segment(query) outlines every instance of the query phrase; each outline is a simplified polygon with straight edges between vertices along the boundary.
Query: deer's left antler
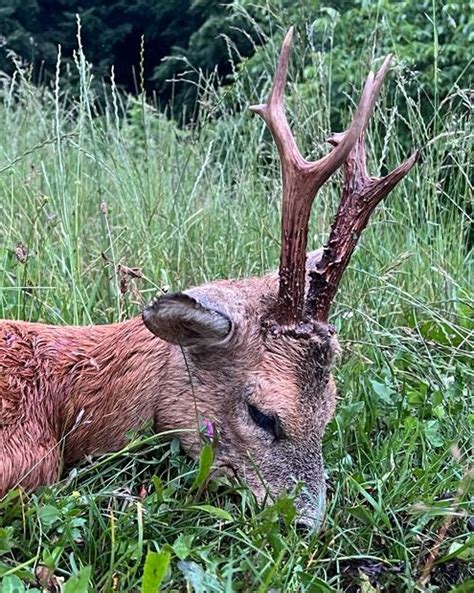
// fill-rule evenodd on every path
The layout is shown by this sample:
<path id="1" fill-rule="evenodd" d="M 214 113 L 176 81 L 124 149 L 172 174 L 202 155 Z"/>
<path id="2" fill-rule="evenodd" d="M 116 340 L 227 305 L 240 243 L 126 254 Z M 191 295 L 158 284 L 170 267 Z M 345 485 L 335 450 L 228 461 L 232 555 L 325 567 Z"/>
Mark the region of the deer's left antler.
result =
<path id="1" fill-rule="evenodd" d="M 326 321 L 329 315 L 329 311 L 344 271 L 347 267 L 362 232 L 366 226 L 373 211 L 379 202 L 387 196 L 416 163 L 419 157 L 419 151 L 415 151 L 411 156 L 390 173 L 383 177 L 372 177 L 368 175 L 366 164 L 365 134 L 362 133 L 344 163 L 344 185 L 341 198 L 336 215 L 332 224 L 329 239 L 324 248 L 322 256 L 315 270 L 310 272 L 310 282 L 305 309 L 307 316 L 319 321 Z M 339 135 L 335 134 L 329 141 L 336 145 L 339 141 Z"/>

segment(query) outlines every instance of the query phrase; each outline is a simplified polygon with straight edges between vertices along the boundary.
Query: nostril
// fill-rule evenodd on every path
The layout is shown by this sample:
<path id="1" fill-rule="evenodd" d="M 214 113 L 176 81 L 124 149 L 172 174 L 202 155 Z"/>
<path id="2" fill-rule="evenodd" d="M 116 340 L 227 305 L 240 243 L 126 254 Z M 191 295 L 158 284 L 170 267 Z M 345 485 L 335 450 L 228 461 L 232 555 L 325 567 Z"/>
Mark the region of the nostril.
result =
<path id="1" fill-rule="evenodd" d="M 294 519 L 295 530 L 301 535 L 308 535 L 312 533 L 319 532 L 321 528 L 322 524 L 323 515 L 319 508 L 315 508 L 310 512 L 306 509 L 301 510 L 298 516 Z"/>
<path id="2" fill-rule="evenodd" d="M 313 526 L 303 521 L 299 520 L 298 520 L 295 525 L 295 529 L 299 535 L 307 535 L 313 528 Z"/>

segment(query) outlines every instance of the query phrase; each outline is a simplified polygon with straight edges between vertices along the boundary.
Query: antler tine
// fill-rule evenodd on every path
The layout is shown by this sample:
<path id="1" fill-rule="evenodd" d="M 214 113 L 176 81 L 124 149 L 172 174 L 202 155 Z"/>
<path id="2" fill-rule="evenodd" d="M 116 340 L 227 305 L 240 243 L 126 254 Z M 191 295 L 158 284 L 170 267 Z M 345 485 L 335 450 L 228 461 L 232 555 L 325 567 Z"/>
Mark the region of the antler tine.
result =
<path id="1" fill-rule="evenodd" d="M 365 134 L 362 132 L 344 164 L 344 185 L 341 200 L 331 228 L 329 239 L 323 250 L 323 253 L 315 271 L 310 272 L 310 281 L 305 312 L 307 316 L 319 321 L 326 321 L 329 315 L 329 311 L 343 274 L 350 260 L 362 232 L 366 226 L 373 211 L 380 201 L 387 196 L 411 169 L 417 161 L 420 154 L 418 150 L 392 171 L 384 177 L 370 177 L 367 172 L 366 161 Z M 335 134 L 330 141 L 335 144 L 339 141 Z"/>
<path id="2" fill-rule="evenodd" d="M 337 154 L 338 162 L 342 155 L 339 166 L 342 165 L 360 136 L 364 134 L 373 111 L 374 106 L 379 94 L 387 73 L 390 68 L 392 58 L 392 54 L 388 54 L 385 58 L 383 63 L 375 77 L 372 71 L 369 74 L 356 112 L 350 126 L 347 131 L 333 134 L 327 141 L 336 148 L 321 160 L 328 160 L 335 159 Z M 361 166 L 365 167 L 365 157 L 358 161 Z M 360 147 L 365 151 L 365 146 Z"/>
<path id="3" fill-rule="evenodd" d="M 328 177 L 338 168 L 342 165 L 358 139 L 365 131 L 373 111 L 373 109 L 386 75 L 390 67 L 392 56 L 390 53 L 385 58 L 383 63 L 376 76 L 370 71 L 366 81 L 358 107 L 349 128 L 345 132 L 333 134 L 328 141 L 335 146 L 334 150 L 321 159 L 319 163 L 314 163 L 314 166 L 329 167 Z M 336 137 L 338 141 L 333 141 Z"/>
<path id="4" fill-rule="evenodd" d="M 387 57 L 376 77 L 371 71 L 364 86 L 359 104 L 349 127 L 345 132 L 333 136 L 333 143 L 335 147 L 329 154 L 314 162 L 306 160 L 300 153 L 285 114 L 283 100 L 294 28 L 290 28 L 284 39 L 271 91 L 266 103 L 249 107 L 263 118 L 271 132 L 277 146 L 281 162 L 283 195 L 281 233 L 280 280 L 276 321 L 284 325 L 297 323 L 302 320 L 304 311 L 306 253 L 308 226 L 312 204 L 319 189 L 344 162 L 366 127 L 385 75 L 389 67 L 390 56 Z"/>
<path id="5" fill-rule="evenodd" d="M 266 103 L 257 105 L 250 106 L 249 109 L 263 118 L 270 130 L 278 148 L 284 175 L 286 170 L 285 163 L 290 162 L 296 167 L 298 162 L 304 163 L 304 160 L 300 153 L 295 141 L 285 114 L 283 103 L 284 94 L 287 78 L 289 59 L 291 52 L 292 41 L 294 28 L 292 26 L 288 31 L 283 42 L 274 78 L 273 84 Z"/>

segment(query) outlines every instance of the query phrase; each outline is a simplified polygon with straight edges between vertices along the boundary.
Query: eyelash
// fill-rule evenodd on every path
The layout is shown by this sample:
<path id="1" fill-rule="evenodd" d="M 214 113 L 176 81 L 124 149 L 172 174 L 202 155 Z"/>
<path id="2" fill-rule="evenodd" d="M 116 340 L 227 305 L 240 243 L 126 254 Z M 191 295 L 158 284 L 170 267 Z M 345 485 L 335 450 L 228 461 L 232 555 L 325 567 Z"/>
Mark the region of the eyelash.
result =
<path id="1" fill-rule="evenodd" d="M 251 404 L 248 404 L 248 408 L 249 414 L 254 423 L 259 427 L 264 430 L 268 433 L 272 434 L 276 439 L 281 438 L 278 419 L 276 416 L 271 416 L 266 414 L 262 412 L 257 408 Z"/>

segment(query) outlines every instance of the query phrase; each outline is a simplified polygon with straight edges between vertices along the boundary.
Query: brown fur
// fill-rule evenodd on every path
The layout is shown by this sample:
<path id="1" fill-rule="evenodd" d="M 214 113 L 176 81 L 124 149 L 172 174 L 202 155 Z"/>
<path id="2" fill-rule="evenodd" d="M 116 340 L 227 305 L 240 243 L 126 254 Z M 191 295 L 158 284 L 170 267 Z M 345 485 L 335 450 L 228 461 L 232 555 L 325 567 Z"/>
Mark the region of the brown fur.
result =
<path id="1" fill-rule="evenodd" d="M 188 291 L 192 320 L 196 307 L 203 311 L 204 323 L 210 309 L 213 319 L 229 319 L 233 327 L 227 338 L 212 342 L 212 324 L 203 338 L 194 337 L 186 348 L 155 337 L 139 317 L 113 326 L 57 327 L 33 323 L 0 321 L 0 495 L 18 484 L 29 490 L 58 479 L 63 464 L 75 462 L 84 456 L 119 449 L 126 443 L 126 432 L 139 428 L 152 418 L 157 431 L 177 430 L 184 448 L 194 457 L 199 451 L 196 412 L 214 422 L 219 433 L 217 464 L 230 468 L 248 482 L 259 498 L 263 498 L 267 488 L 275 494 L 303 479 L 319 499 L 324 489 L 321 443 L 323 430 L 334 409 L 335 389 L 329 370 L 338 343 L 326 326 L 319 324 L 308 333 L 275 333 L 265 325 L 265 313 L 276 292 L 276 275 L 265 278 L 218 282 Z M 249 419 L 248 403 L 266 413 L 278 416 L 285 437 L 277 441 Z M 177 340 L 182 328 L 171 324 L 172 342 Z M 166 330 L 158 318 L 158 333 Z M 173 296 L 168 298 L 172 312 L 175 301 Z M 188 318 L 183 331 L 190 331 Z"/>

